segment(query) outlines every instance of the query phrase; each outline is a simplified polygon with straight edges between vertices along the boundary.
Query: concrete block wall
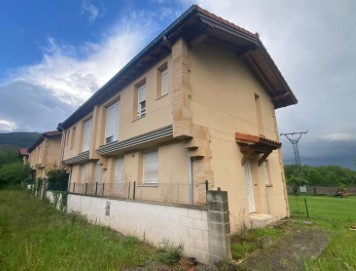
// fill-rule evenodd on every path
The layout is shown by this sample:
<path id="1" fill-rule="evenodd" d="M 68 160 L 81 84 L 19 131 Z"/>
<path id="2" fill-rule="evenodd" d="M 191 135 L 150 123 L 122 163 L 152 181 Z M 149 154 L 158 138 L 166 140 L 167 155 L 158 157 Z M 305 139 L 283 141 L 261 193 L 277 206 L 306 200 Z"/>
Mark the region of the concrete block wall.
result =
<path id="1" fill-rule="evenodd" d="M 126 235 L 132 235 L 137 237 L 156 246 L 160 245 L 164 240 L 168 240 L 176 245 L 182 244 L 184 247 L 184 254 L 195 258 L 204 263 L 210 263 L 208 220 L 208 211 L 204 208 L 190 208 L 156 204 L 152 203 L 102 198 L 69 194 L 68 196 L 67 207 L 68 212 L 77 212 L 86 216 L 90 222 L 107 226 Z"/>

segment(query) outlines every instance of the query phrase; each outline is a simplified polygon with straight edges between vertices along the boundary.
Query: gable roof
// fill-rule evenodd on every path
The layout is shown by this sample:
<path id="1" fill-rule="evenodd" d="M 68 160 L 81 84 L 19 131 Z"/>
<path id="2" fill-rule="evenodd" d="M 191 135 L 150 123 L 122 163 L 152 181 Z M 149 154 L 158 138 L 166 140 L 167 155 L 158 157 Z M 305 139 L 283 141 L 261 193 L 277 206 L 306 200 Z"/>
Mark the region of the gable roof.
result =
<path id="1" fill-rule="evenodd" d="M 54 138 L 61 137 L 62 133 L 63 132 L 55 130 L 53 131 L 44 132 L 36 142 L 29 148 L 28 149 L 28 153 L 31 153 L 36 147 L 42 143 L 45 138 Z"/>
<path id="2" fill-rule="evenodd" d="M 100 104 L 108 99 L 154 65 L 158 61 L 170 53 L 171 44 L 181 38 L 185 40 L 189 43 L 193 43 L 203 39 L 220 44 L 225 47 L 235 50 L 238 57 L 244 60 L 247 65 L 269 94 L 276 109 L 298 103 L 297 100 L 290 88 L 260 40 L 258 34 L 254 34 L 228 21 L 223 19 L 196 5 L 193 5 L 180 16 L 119 71 L 116 75 L 97 91 L 69 117 L 63 123 L 59 123 L 58 129 L 65 129 L 69 127 L 91 112 L 95 106 Z"/>
<path id="3" fill-rule="evenodd" d="M 28 150 L 27 148 L 19 148 L 19 156 L 28 156 L 29 155 Z"/>

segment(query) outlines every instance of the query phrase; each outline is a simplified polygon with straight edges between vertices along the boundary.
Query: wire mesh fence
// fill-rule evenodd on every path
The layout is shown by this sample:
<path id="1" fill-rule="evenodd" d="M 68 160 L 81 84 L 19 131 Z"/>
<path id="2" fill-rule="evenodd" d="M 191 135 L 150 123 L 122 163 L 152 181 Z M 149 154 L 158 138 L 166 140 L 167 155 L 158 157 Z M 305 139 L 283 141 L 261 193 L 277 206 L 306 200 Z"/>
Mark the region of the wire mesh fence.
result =
<path id="1" fill-rule="evenodd" d="M 138 184 L 134 182 L 121 183 L 117 182 L 103 183 L 99 182 L 93 183 L 70 183 L 68 187 L 68 192 L 75 194 L 88 195 L 103 197 L 112 197 L 116 198 L 158 202 L 181 205 L 191 205 L 206 206 L 206 193 L 208 185 L 207 181 L 203 183 L 170 183 L 148 184 Z"/>

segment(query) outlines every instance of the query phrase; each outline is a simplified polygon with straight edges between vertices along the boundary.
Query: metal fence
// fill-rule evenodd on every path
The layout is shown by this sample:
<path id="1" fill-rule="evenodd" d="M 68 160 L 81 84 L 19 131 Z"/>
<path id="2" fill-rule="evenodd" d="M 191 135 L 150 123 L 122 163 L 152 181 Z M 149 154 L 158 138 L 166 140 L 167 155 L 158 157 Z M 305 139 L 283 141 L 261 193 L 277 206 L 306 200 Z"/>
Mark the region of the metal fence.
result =
<path id="1" fill-rule="evenodd" d="M 70 183 L 68 187 L 68 192 L 73 194 L 88 195 L 100 197 L 111 197 L 123 199 L 158 202 L 181 205 L 191 205 L 206 206 L 206 193 L 209 183 L 207 181 L 203 183 L 195 183 L 191 184 L 187 183 L 170 183 L 148 184 L 138 184 L 135 182 L 120 183 L 116 182 L 104 183 L 99 182 L 93 183 Z"/>

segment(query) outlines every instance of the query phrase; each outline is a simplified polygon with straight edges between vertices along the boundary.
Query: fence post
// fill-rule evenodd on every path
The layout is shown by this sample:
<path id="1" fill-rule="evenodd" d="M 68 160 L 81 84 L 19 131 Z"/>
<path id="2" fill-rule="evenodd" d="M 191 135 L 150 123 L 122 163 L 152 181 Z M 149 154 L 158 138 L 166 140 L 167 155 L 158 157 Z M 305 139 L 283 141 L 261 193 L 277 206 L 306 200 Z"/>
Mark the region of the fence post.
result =
<path id="1" fill-rule="evenodd" d="M 207 179 L 205 182 L 206 193 L 207 191 L 208 193 L 209 187 L 209 183 Z"/>
<path id="2" fill-rule="evenodd" d="M 104 195 L 104 191 L 105 183 L 103 183 L 102 186 L 102 198 Z"/>
<path id="3" fill-rule="evenodd" d="M 128 199 L 130 199 L 130 186 L 131 182 L 128 182 Z"/>
<path id="4" fill-rule="evenodd" d="M 97 196 L 97 194 L 98 182 L 96 182 L 95 192 L 95 196 Z"/>
<path id="5" fill-rule="evenodd" d="M 136 181 L 134 181 L 133 194 L 133 200 L 135 200 L 136 186 Z"/>
<path id="6" fill-rule="evenodd" d="M 76 183 L 74 181 L 73 189 L 73 193 L 75 193 L 75 185 Z"/>
<path id="7" fill-rule="evenodd" d="M 87 193 L 87 187 L 88 183 L 85 183 L 85 196 Z"/>
<path id="8" fill-rule="evenodd" d="M 307 214 L 307 218 L 309 218 L 309 214 L 307 202 L 306 198 L 304 198 L 305 206 Z"/>

